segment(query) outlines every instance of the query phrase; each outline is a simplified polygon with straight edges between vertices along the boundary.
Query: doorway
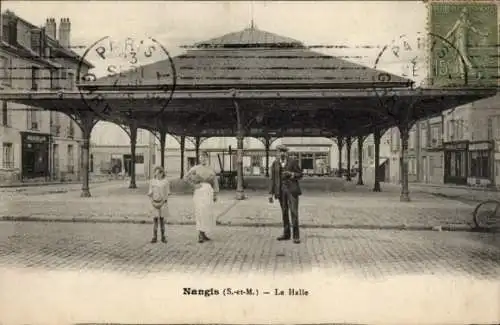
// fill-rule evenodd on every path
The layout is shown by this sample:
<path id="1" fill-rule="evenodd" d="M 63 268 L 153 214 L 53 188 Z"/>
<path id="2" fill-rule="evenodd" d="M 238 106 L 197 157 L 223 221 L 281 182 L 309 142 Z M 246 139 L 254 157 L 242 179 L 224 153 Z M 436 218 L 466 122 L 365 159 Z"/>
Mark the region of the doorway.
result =
<path id="1" fill-rule="evenodd" d="M 196 165 L 196 158 L 194 157 L 188 157 L 187 164 L 188 170 L 189 170 Z"/>
<path id="2" fill-rule="evenodd" d="M 125 154 L 124 156 L 123 154 L 124 170 L 125 174 L 128 178 L 130 176 L 131 166 L 132 159 L 130 154 Z"/>

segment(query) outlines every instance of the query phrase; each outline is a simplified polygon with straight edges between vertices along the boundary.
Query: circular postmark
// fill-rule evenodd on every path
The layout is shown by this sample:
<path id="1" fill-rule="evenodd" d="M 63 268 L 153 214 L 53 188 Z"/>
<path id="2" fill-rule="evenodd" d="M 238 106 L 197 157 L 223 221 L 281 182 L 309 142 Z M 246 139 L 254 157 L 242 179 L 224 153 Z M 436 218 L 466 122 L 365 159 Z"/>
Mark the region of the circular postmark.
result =
<path id="1" fill-rule="evenodd" d="M 377 56 L 374 65 L 374 70 L 380 70 L 375 76 L 375 82 L 380 83 L 398 81 L 402 82 L 407 78 L 409 86 L 417 87 L 422 85 L 426 82 L 426 78 L 425 43 L 425 38 L 419 32 L 414 36 L 410 37 L 406 34 L 402 35 L 395 39 L 389 44 L 383 47 Z M 376 87 L 384 89 L 385 87 Z"/>
<path id="2" fill-rule="evenodd" d="M 77 78 L 79 91 L 83 100 L 89 109 L 105 120 L 121 117 L 135 118 L 142 117 L 154 118 L 159 116 L 165 109 L 173 97 L 176 85 L 176 69 L 172 58 L 166 48 L 156 40 L 150 37 L 139 39 L 129 37 L 122 39 L 117 39 L 107 36 L 98 40 L 86 49 L 79 63 L 77 71 Z M 87 71 L 83 68 L 90 63 L 95 66 L 91 71 Z"/>
<path id="3" fill-rule="evenodd" d="M 374 90 L 380 105 L 386 114 L 394 118 L 399 116 L 401 105 L 411 104 L 416 98 L 408 98 L 409 94 L 406 95 L 407 100 L 401 99 L 397 88 L 402 88 L 406 87 L 419 90 L 427 86 L 429 79 L 428 71 L 427 48 L 427 38 L 419 32 L 413 35 L 401 35 L 395 39 L 389 44 L 383 47 L 377 56 L 374 64 L 374 68 L 377 72 L 374 77 Z M 401 86 L 394 86 L 394 82 L 400 85 Z M 412 97 L 418 97 L 418 92 Z"/>

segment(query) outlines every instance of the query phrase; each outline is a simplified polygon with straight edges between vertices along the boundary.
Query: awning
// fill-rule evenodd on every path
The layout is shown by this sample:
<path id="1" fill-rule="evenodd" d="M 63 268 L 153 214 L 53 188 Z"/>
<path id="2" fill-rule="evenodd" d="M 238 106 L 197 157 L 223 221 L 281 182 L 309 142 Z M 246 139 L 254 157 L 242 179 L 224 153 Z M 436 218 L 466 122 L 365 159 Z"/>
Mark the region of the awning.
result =
<path id="1" fill-rule="evenodd" d="M 379 161 L 379 167 L 381 166 L 389 160 L 389 158 L 383 157 L 385 158 L 380 158 Z M 371 168 L 375 168 L 375 161 L 373 161 L 370 165 Z"/>

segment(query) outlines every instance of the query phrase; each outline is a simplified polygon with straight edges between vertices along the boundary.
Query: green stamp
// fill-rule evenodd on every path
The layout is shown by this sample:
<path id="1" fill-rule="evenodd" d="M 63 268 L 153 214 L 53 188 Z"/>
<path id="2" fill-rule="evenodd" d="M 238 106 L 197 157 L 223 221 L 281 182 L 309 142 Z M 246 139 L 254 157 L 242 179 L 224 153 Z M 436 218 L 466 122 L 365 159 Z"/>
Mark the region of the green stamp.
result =
<path id="1" fill-rule="evenodd" d="M 498 24 L 497 5 L 493 3 L 477 2 L 438 2 L 430 4 L 429 22 L 430 60 L 429 65 L 430 71 L 430 84 L 435 87 L 497 87 L 499 79 Z"/>

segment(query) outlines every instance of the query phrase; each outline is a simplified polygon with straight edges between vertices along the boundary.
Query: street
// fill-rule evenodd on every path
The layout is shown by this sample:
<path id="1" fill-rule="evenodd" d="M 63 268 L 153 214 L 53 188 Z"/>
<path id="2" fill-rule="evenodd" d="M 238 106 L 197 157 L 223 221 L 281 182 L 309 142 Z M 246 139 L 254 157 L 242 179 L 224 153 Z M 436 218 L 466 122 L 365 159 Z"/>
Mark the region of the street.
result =
<path id="1" fill-rule="evenodd" d="M 325 272 L 340 272 L 369 278 L 384 277 L 403 274 L 432 274 L 465 275 L 475 278 L 498 279 L 500 268 L 500 241 L 495 234 L 483 234 L 477 233 L 379 230 L 308 229 L 303 231 L 303 243 L 299 245 L 274 240 L 282 231 L 276 228 L 254 227 L 218 227 L 212 242 L 201 245 L 197 243 L 196 232 L 192 226 L 167 226 L 168 244 L 149 244 L 152 226 L 136 224 L 51 223 L 35 222 L 2 222 L 0 233 L 0 264 L 5 266 L 97 271 L 102 270 L 130 273 L 175 272 L 201 272 L 208 275 L 239 275 L 254 272 L 271 276 L 292 272 L 301 273 L 319 269 Z"/>
<path id="2" fill-rule="evenodd" d="M 80 198 L 77 186 L 2 191 L 0 234 L 0 318 L 1 324 L 28 323 L 134 322 L 138 323 L 207 322 L 265 322 L 271 319 L 295 324 L 300 318 L 305 322 L 400 323 L 498 322 L 500 263 L 500 241 L 498 234 L 463 231 L 431 231 L 399 230 L 403 224 L 407 229 L 454 225 L 467 227 L 473 206 L 423 193 L 412 193 L 412 202 L 401 203 L 395 191 L 376 193 L 362 187 L 334 193 L 307 192 L 301 199 L 302 244 L 276 241 L 281 232 L 279 204 L 267 204 L 266 195 L 263 191 L 247 192 L 247 200 L 235 201 L 233 192 L 222 192 L 215 208 L 219 225 L 207 243 L 198 245 L 190 195 L 173 195 L 170 199 L 166 243 L 150 244 L 152 229 L 145 196 L 146 184 L 139 181 L 137 189 L 128 189 L 125 181 L 94 185 L 91 198 Z"/>
<path id="3" fill-rule="evenodd" d="M 320 322 L 383 323 L 470 322 L 492 322 L 498 320 L 498 299 L 500 271 L 500 243 L 495 234 L 417 231 L 325 229 L 304 229 L 302 245 L 275 241 L 280 229 L 266 227 L 218 227 L 211 243 L 197 244 L 193 226 L 171 226 L 167 227 L 168 243 L 149 244 L 151 225 L 131 224 L 56 223 L 30 222 L 0 222 L 0 321 L 4 324 L 18 323 L 119 322 L 137 323 L 170 322 L 212 322 L 237 321 L 265 322 L 269 317 L 281 322 L 314 321 Z M 260 291 L 259 296 L 231 295 L 234 299 L 228 299 L 227 289 L 244 291 L 249 288 Z M 308 296 L 275 296 L 274 290 L 287 292 L 290 288 L 308 291 Z M 213 294 L 185 295 L 184 287 Z"/>
<path id="4" fill-rule="evenodd" d="M 472 223 L 472 213 L 474 205 L 438 197 L 428 193 L 413 192 L 411 202 L 399 202 L 399 193 L 390 187 L 382 192 L 373 192 L 369 186 L 359 186 L 351 185 L 347 191 L 328 192 L 307 190 L 300 199 L 299 209 L 301 224 L 305 227 L 364 228 L 422 229 L 443 228 L 455 230 L 470 230 Z M 92 198 L 81 198 L 76 185 L 70 190 L 62 188 L 51 189 L 44 192 L 40 189 L 32 189 L 19 193 L 13 191 L 1 193 L 3 198 L 0 207 L 0 220 L 25 220 L 148 223 L 152 219 L 148 216 L 149 204 L 146 194 L 148 185 L 144 182 L 137 182 L 138 189 L 129 189 L 126 180 L 92 186 Z M 279 203 L 268 204 L 266 191 L 246 191 L 247 200 L 235 200 L 235 194 L 232 190 L 220 192 L 218 203 L 214 206 L 219 225 L 247 226 L 279 226 L 281 222 Z M 170 224 L 194 224 L 191 195 L 175 194 L 169 200 L 169 215 L 166 221 Z"/>

